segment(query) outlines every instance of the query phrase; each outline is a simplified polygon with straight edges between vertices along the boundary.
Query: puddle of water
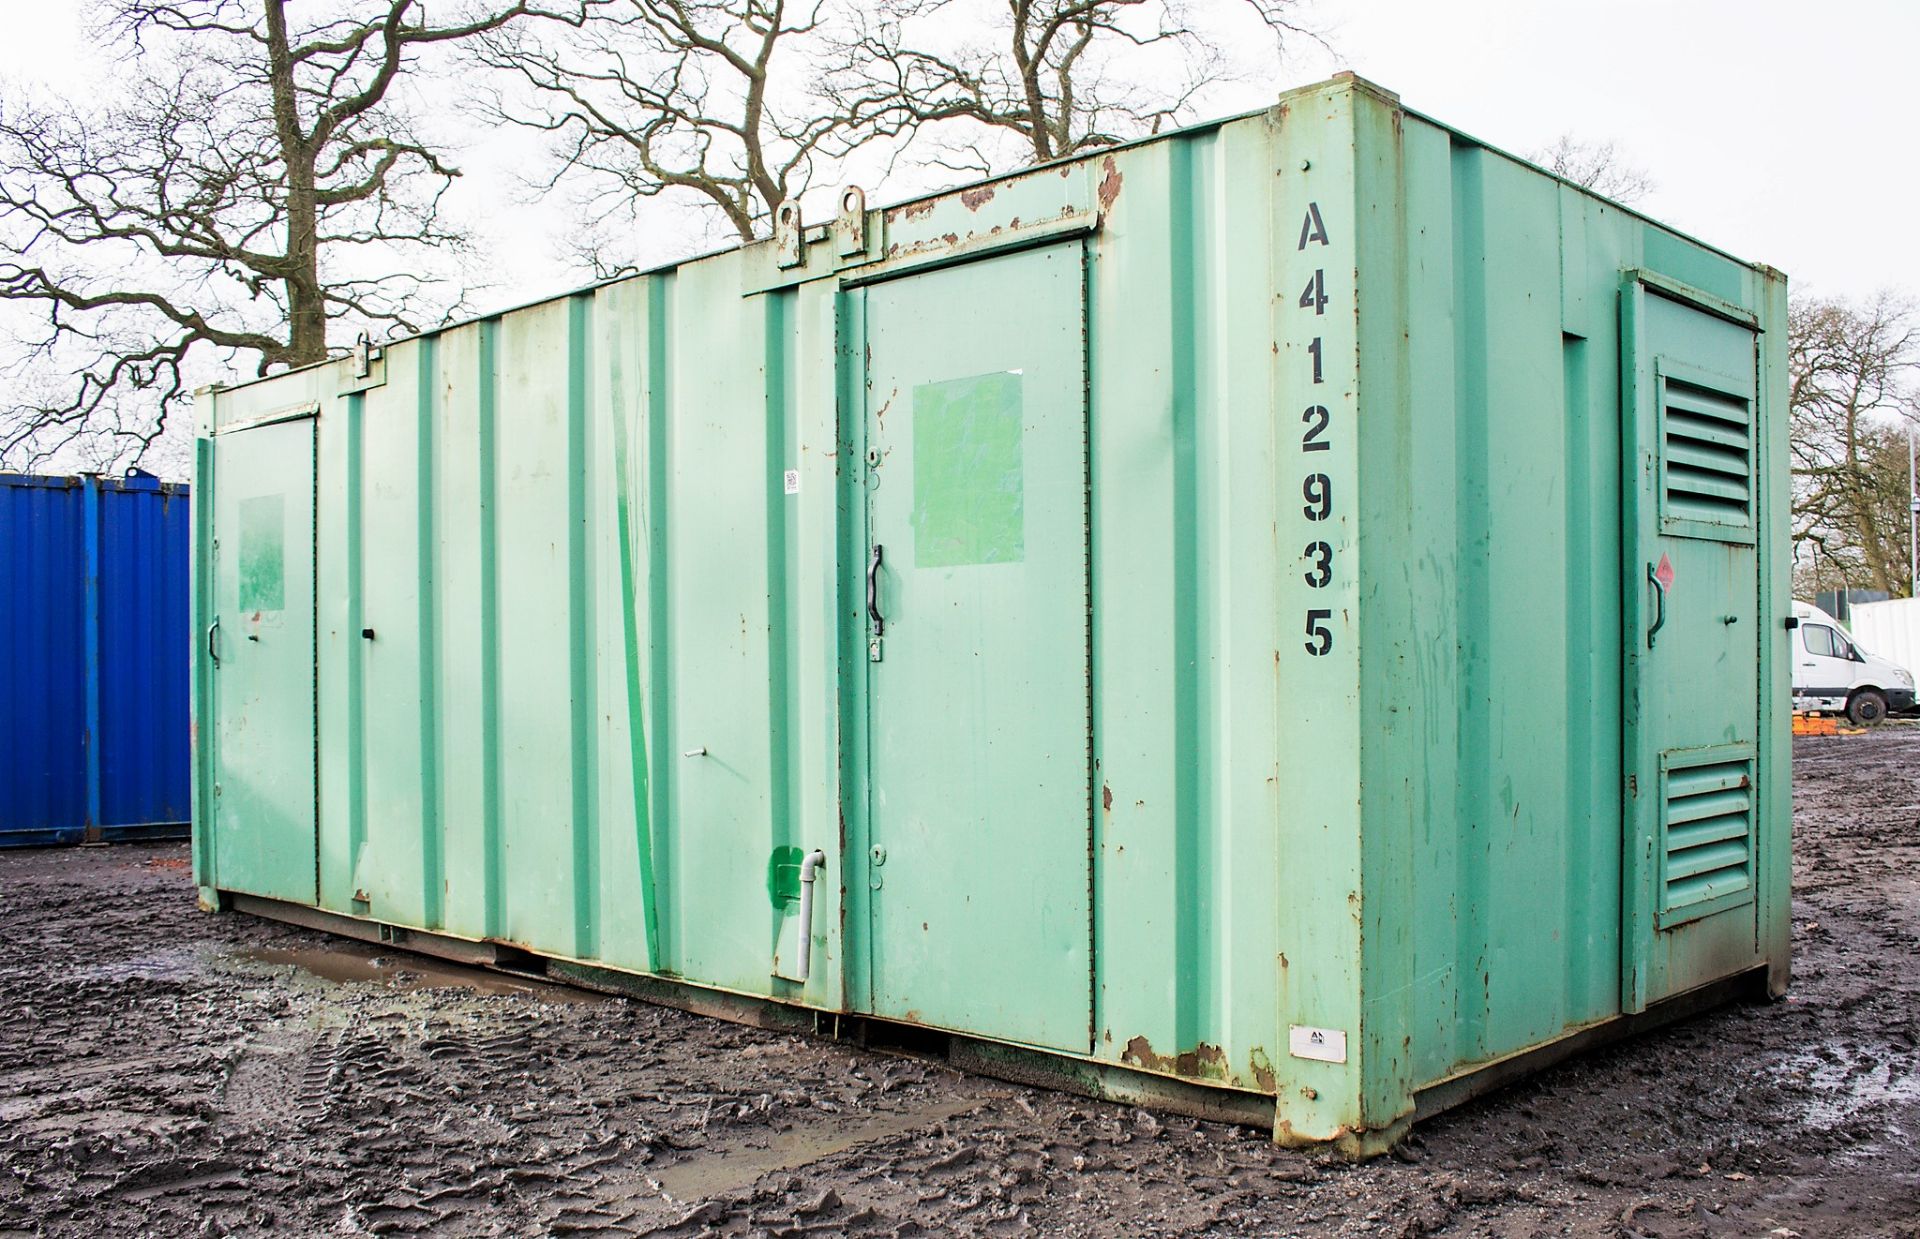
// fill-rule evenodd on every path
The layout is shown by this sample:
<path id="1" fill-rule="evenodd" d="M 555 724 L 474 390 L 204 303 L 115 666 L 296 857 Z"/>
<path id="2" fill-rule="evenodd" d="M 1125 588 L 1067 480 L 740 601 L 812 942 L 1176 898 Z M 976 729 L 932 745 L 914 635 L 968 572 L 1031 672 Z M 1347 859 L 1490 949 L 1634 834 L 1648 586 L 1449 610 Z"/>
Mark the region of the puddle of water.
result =
<path id="1" fill-rule="evenodd" d="M 1858 1063 L 1833 1062 L 1811 1055 L 1803 1055 L 1787 1062 L 1787 1070 L 1804 1078 L 1817 1095 L 1808 1103 L 1807 1122 L 1814 1128 L 1831 1128 L 1851 1118 L 1867 1107 L 1885 1103 L 1902 1104 L 1920 1101 L 1920 1072 L 1901 1069 L 1890 1061 L 1881 1061 L 1851 1075 Z"/>
<path id="2" fill-rule="evenodd" d="M 202 961 L 200 952 L 193 948 L 180 947 L 161 949 L 128 959 L 102 961 L 74 968 L 74 975 L 80 979 L 119 981 L 136 980 L 177 981 L 189 979 L 200 971 Z"/>
<path id="3" fill-rule="evenodd" d="M 703 1154 L 658 1171 L 653 1176 L 664 1195 L 678 1202 L 692 1202 L 749 1187 L 765 1173 L 797 1169 L 863 1144 L 915 1131 L 981 1106 L 982 1102 L 975 1098 L 905 1112 L 877 1115 L 849 1127 L 833 1127 L 822 1121 L 773 1134 L 765 1146 L 730 1145 L 708 1150 Z"/>
<path id="4" fill-rule="evenodd" d="M 408 954 L 365 955 L 345 947 L 253 948 L 232 953 L 233 958 L 274 966 L 290 966 L 327 982 L 384 985 L 403 992 L 422 990 L 463 989 L 481 995 L 511 997 L 522 996 L 549 1003 L 580 1004 L 608 1001 L 603 995 L 529 978 L 523 978 Z"/>

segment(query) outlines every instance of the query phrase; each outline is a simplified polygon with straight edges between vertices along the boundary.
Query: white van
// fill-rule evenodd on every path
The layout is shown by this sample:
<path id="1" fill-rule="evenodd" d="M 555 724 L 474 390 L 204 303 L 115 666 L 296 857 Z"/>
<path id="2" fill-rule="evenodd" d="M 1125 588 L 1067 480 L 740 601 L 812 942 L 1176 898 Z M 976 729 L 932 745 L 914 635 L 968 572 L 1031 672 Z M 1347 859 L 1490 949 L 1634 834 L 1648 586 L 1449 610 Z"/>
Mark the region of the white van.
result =
<path id="1" fill-rule="evenodd" d="M 1791 647 L 1793 653 L 1792 686 L 1795 709 L 1843 713 L 1857 726 L 1878 724 L 1890 710 L 1910 710 L 1915 704 L 1915 681 L 1909 670 L 1864 651 L 1832 616 L 1809 603 L 1793 602 L 1795 626 Z"/>

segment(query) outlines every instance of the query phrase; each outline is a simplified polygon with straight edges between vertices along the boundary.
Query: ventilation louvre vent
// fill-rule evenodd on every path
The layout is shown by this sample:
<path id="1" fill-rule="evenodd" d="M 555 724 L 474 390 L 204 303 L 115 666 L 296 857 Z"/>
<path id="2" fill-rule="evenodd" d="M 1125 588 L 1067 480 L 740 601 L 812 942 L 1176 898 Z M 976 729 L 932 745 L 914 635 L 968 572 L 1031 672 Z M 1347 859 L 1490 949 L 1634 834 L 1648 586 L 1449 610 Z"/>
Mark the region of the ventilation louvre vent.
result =
<path id="1" fill-rule="evenodd" d="M 1743 757 L 1668 769 L 1665 793 L 1664 907 L 1668 924 L 1709 913 L 1752 890 L 1752 758 Z"/>
<path id="2" fill-rule="evenodd" d="M 1662 468 L 1666 516 L 1674 519 L 1745 528 L 1751 527 L 1751 419 L 1748 401 L 1666 376 L 1663 383 L 1664 413 Z"/>

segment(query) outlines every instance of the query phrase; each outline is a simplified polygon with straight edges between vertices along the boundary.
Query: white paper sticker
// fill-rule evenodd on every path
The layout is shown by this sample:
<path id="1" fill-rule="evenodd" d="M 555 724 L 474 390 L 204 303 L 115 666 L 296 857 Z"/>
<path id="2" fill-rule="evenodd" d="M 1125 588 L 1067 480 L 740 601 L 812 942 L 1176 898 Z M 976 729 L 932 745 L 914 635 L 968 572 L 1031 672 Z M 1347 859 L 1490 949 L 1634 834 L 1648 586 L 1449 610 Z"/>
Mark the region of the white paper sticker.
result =
<path id="1" fill-rule="evenodd" d="M 1294 1025 L 1289 1029 L 1289 1050 L 1292 1057 L 1344 1064 L 1347 1060 L 1347 1035 L 1344 1030 Z"/>
<path id="2" fill-rule="evenodd" d="M 794 495 L 800 492 L 800 471 L 796 469 L 789 469 L 784 472 L 784 490 L 786 495 Z"/>

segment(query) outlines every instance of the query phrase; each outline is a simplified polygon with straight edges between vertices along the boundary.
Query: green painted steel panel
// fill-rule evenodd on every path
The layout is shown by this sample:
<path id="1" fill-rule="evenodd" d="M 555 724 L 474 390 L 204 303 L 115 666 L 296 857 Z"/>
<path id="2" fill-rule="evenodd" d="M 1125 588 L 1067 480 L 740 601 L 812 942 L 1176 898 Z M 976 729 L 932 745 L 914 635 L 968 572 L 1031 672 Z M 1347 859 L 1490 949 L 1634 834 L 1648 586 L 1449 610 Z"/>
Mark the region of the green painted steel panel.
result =
<path id="1" fill-rule="evenodd" d="M 1091 1003 L 1089 693 L 1087 629 L 1086 386 L 1083 343 L 1084 250 L 1075 242 L 884 281 L 865 290 L 865 454 L 854 476 L 864 488 L 873 596 L 867 667 L 870 949 L 874 1012 L 958 1030 L 994 1029 L 1003 1038 L 1083 1054 L 1090 1049 Z"/>
<path id="2" fill-rule="evenodd" d="M 1785 280 L 1642 218 L 1343 79 L 1291 92 L 1268 110 L 868 214 L 863 237 L 811 226 L 797 266 L 756 244 L 389 345 L 361 373 L 348 359 L 209 394 L 199 407 L 196 603 L 202 628 L 238 608 L 243 543 L 255 601 L 274 596 L 265 498 L 304 469 L 315 507 L 285 509 L 279 587 L 318 619 L 311 639 L 247 643 L 256 688 L 238 708 L 204 653 L 196 670 L 198 878 L 206 893 L 262 888 L 341 913 L 834 1011 L 873 1012 L 1273 1096 L 1279 1138 L 1370 1143 L 1404 1123 L 1419 1091 L 1709 980 L 1763 964 L 1777 993 L 1787 973 Z M 897 624 L 871 663 L 864 578 L 874 541 Z M 216 805 L 234 784 L 280 805 L 268 839 Z M 1666 629 L 1644 646 L 1660 556 L 1675 569 Z M 797 861 L 824 852 L 811 924 L 799 924 Z M 270 752 L 227 742 L 222 710 L 282 739 Z M 313 456 L 246 447 L 305 434 Z"/>
<path id="3" fill-rule="evenodd" d="M 212 538 L 201 549 L 208 559 L 213 611 L 201 656 L 207 662 L 210 690 L 201 733 L 213 736 L 210 793 L 212 877 L 222 889 L 310 904 L 315 896 L 315 815 L 313 724 L 314 575 L 313 571 L 314 421 L 305 417 L 227 434 L 217 442 L 217 466 L 224 483 L 213 497 Z"/>

